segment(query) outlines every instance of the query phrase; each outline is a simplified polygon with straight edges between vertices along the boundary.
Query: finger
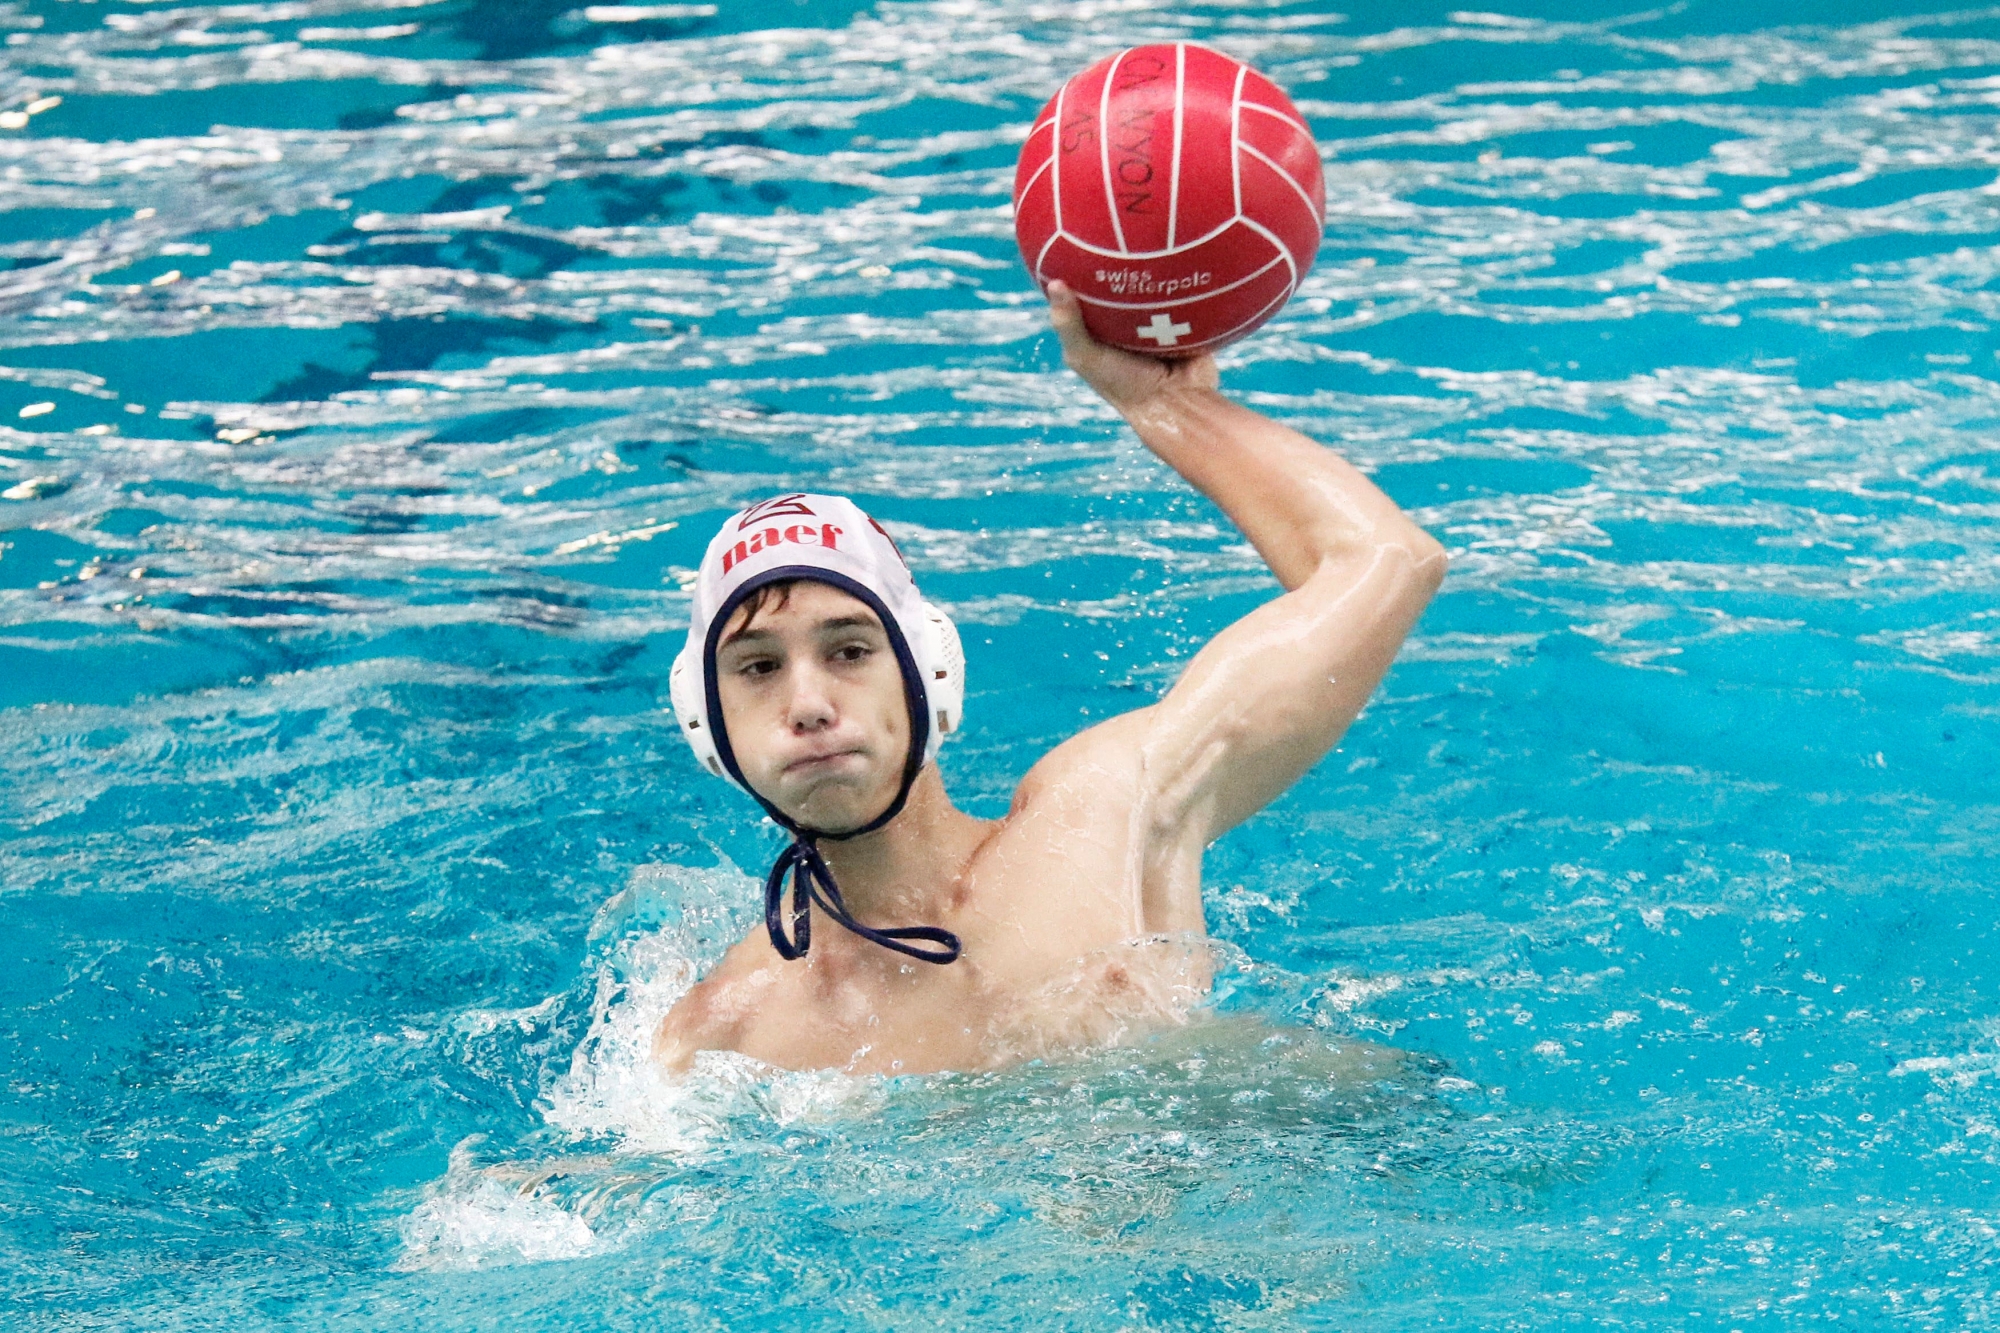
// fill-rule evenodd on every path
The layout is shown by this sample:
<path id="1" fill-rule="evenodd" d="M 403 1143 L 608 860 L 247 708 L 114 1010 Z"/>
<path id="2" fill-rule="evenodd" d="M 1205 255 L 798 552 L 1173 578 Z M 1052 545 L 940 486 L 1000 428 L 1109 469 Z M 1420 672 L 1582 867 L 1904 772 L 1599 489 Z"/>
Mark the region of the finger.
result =
<path id="1" fill-rule="evenodd" d="M 1096 345 L 1085 324 L 1080 302 L 1073 290 L 1059 281 L 1052 281 L 1047 289 L 1051 321 L 1062 345 L 1065 359 L 1073 361 L 1076 356 L 1087 352 Z"/>
<path id="2" fill-rule="evenodd" d="M 1059 333 L 1067 333 L 1073 330 L 1081 330 L 1083 322 L 1080 303 L 1074 291 L 1059 280 L 1050 282 L 1045 292 L 1050 303 L 1051 321 Z"/>

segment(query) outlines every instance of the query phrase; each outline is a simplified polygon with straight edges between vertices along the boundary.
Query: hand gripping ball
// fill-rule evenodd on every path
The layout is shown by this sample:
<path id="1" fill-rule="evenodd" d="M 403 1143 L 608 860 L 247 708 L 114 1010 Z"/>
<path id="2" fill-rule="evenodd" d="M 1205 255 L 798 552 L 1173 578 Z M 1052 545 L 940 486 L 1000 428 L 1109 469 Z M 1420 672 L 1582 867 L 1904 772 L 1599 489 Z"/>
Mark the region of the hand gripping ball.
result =
<path id="1" fill-rule="evenodd" d="M 1103 343 L 1168 359 L 1211 351 L 1251 332 L 1283 308 L 1314 259 L 1324 224 L 1324 182 L 1317 149 L 1304 120 L 1283 92 L 1253 69 L 1217 52 L 1187 42 L 1133 47 L 1072 77 L 1038 116 L 1020 155 L 1014 189 L 1016 235 L 1024 260 L 1039 285 L 1061 279 L 1080 296 L 1088 330 Z"/>

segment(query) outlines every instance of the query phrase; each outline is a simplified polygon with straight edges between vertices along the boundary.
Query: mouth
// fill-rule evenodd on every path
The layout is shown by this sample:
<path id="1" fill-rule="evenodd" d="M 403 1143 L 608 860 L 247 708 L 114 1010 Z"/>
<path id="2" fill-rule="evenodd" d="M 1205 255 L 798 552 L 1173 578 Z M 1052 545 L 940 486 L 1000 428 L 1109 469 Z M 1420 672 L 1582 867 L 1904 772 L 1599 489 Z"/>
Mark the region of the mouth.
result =
<path id="1" fill-rule="evenodd" d="M 804 777 L 837 770 L 845 765 L 845 761 L 860 758 L 863 752 L 858 748 L 849 748 L 804 756 L 787 764 L 782 772 L 788 777 Z"/>

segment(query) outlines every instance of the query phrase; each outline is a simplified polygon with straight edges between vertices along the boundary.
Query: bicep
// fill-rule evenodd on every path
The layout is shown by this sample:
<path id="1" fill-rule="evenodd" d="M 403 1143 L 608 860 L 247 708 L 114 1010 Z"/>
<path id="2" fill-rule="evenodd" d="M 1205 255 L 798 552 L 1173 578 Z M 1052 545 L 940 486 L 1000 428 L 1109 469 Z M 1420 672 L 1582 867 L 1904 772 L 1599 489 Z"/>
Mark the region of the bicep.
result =
<path id="1" fill-rule="evenodd" d="M 1385 544 L 1322 563 L 1302 584 L 1222 631 L 1194 658 L 1185 674 L 1150 715 L 1143 751 L 1148 785 L 1159 813 L 1206 843 L 1260 809 L 1290 786 L 1331 749 L 1364 706 L 1437 586 L 1444 565 L 1441 549 Z"/>

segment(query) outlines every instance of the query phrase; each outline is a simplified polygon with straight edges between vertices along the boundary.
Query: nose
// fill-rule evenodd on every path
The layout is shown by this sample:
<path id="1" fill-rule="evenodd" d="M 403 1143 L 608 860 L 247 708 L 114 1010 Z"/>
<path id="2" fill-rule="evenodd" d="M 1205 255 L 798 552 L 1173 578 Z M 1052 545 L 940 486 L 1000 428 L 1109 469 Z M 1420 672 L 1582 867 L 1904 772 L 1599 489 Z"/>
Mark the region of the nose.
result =
<path id="1" fill-rule="evenodd" d="M 806 734 L 825 729 L 835 722 L 837 715 L 829 690 L 830 678 L 816 663 L 809 660 L 797 664 L 791 672 L 790 691 L 787 701 L 786 723 L 794 734 Z"/>

